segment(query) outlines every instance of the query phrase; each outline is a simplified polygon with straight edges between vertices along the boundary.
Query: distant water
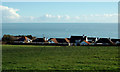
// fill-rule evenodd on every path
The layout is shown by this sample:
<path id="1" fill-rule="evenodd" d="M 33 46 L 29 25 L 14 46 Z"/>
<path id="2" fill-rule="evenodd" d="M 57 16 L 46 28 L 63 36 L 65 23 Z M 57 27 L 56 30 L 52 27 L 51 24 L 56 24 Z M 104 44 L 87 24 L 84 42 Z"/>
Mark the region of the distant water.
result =
<path id="1" fill-rule="evenodd" d="M 37 37 L 43 37 L 43 36 L 51 38 L 49 37 L 70 37 L 72 35 L 83 35 L 83 34 L 88 36 L 101 37 L 105 37 L 118 38 L 118 24 L 116 23 L 3 23 L 2 26 L 2 35 L 6 34 L 17 35 L 30 35 L 30 34 Z"/>

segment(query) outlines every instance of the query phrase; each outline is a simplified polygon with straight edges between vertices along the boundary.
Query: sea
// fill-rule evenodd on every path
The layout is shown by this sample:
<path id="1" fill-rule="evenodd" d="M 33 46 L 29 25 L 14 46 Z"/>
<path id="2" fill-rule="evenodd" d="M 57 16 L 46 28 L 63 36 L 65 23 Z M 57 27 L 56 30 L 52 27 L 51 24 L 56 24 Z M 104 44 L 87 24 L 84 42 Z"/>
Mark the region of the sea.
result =
<path id="1" fill-rule="evenodd" d="M 118 38 L 118 24 L 116 23 L 3 23 L 2 26 L 2 35 L 6 34 L 15 35 L 31 35 L 37 37 L 41 37 L 56 38 L 69 38 L 71 36 L 80 36 L 85 35 L 89 37 L 103 37 L 107 38 L 105 37 L 112 38 Z"/>

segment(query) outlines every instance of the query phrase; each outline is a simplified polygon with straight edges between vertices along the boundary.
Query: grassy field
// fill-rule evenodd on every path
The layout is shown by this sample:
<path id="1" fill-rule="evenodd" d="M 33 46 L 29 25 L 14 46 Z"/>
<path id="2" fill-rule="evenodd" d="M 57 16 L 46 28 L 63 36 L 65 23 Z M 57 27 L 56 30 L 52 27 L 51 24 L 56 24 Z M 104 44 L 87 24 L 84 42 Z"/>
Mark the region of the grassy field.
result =
<path id="1" fill-rule="evenodd" d="M 112 46 L 85 46 L 73 47 L 51 46 L 44 46 L 22 45 L 4 45 L 2 46 L 3 56 L 3 64 L 2 66 L 3 70 L 110 70 L 117 69 L 118 67 L 118 47 Z"/>

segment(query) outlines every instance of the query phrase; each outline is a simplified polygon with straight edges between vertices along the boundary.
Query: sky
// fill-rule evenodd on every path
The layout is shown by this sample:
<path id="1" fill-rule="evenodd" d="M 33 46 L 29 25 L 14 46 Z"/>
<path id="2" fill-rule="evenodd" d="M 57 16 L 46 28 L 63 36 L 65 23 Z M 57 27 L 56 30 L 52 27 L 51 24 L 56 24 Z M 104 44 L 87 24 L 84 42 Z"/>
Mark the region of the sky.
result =
<path id="1" fill-rule="evenodd" d="M 35 23 L 117 23 L 118 19 L 118 2 L 3 2 L 1 6 L 0 4 L 0 12 L 2 12 L 2 19 L 3 23 Z"/>
<path id="2" fill-rule="evenodd" d="M 119 0 L 0 0 L 3 2 L 119 2 Z"/>

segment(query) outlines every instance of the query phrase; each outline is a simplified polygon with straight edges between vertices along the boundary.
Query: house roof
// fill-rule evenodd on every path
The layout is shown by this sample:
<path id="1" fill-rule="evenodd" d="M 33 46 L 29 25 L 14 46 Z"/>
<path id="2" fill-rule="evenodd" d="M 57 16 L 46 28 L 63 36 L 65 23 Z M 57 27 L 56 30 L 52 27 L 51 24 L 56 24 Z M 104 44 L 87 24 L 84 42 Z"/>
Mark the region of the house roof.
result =
<path id="1" fill-rule="evenodd" d="M 96 39 L 95 37 L 88 37 L 88 42 L 92 43 L 94 41 L 95 43 Z"/>
<path id="2" fill-rule="evenodd" d="M 49 38 L 48 41 L 49 41 L 54 38 Z"/>
<path id="3" fill-rule="evenodd" d="M 83 41 L 86 42 L 88 44 L 89 44 L 91 43 L 85 40 Z"/>
<path id="4" fill-rule="evenodd" d="M 19 38 L 26 37 L 30 39 L 36 38 L 31 36 L 33 35 L 26 35 L 28 36 L 21 35 L 17 35 L 19 36 L 15 36 L 13 37 Z"/>
<path id="5" fill-rule="evenodd" d="M 70 41 L 66 38 L 50 38 L 49 41 L 51 40 L 55 43 L 68 43 Z"/>
<path id="6" fill-rule="evenodd" d="M 66 38 L 57 38 L 55 39 L 59 42 L 57 43 L 66 43 L 68 42 L 64 39 Z"/>
<path id="7" fill-rule="evenodd" d="M 120 43 L 120 39 L 111 39 L 112 42 L 116 43 L 118 40 Z"/>
<path id="8" fill-rule="evenodd" d="M 97 38 L 93 37 L 88 37 L 88 39 L 95 40 Z"/>
<path id="9" fill-rule="evenodd" d="M 22 41 L 27 40 L 27 37 L 24 36 L 20 38 L 16 41 Z"/>
<path id="10" fill-rule="evenodd" d="M 58 42 L 56 39 L 57 38 L 51 38 L 53 39 L 49 39 L 51 40 L 55 43 L 59 43 Z"/>
<path id="11" fill-rule="evenodd" d="M 66 38 L 69 40 L 70 40 L 70 38 Z"/>
<path id="12" fill-rule="evenodd" d="M 45 39 L 43 38 L 36 38 L 36 39 L 31 42 L 45 42 Z"/>
<path id="13" fill-rule="evenodd" d="M 13 36 L 16 37 L 24 37 L 22 36 Z"/>
<path id="14" fill-rule="evenodd" d="M 97 41 L 95 42 L 97 43 L 104 43 L 115 44 L 108 38 L 101 38 Z"/>
<path id="15" fill-rule="evenodd" d="M 24 37 L 26 36 L 13 36 L 19 39 Z"/>
<path id="16" fill-rule="evenodd" d="M 65 39 L 69 44 L 70 42 L 70 38 L 65 38 Z"/>
<path id="17" fill-rule="evenodd" d="M 71 36 L 70 41 L 70 43 L 75 43 L 75 40 L 81 40 L 81 43 L 84 39 L 85 41 L 85 37 L 81 36 Z"/>

